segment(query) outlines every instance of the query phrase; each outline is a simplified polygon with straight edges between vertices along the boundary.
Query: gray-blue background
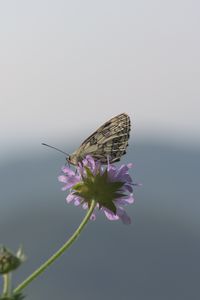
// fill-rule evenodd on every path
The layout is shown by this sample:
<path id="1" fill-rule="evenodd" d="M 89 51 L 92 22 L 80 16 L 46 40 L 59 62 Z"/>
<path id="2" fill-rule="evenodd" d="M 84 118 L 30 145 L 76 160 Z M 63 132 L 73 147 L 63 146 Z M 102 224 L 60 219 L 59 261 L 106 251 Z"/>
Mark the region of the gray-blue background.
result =
<path id="1" fill-rule="evenodd" d="M 65 254 L 39 278 L 26 289 L 27 299 L 63 299 L 68 298 L 76 300 L 81 299 L 159 299 L 184 300 L 189 299 L 198 300 L 200 296 L 199 284 L 200 270 L 199 255 L 200 251 L 199 212 L 199 183 L 200 151 L 169 146 L 155 142 L 140 142 L 129 146 L 129 153 L 124 161 L 131 161 L 136 164 L 132 174 L 136 181 L 142 182 L 143 186 L 135 189 L 135 203 L 127 210 L 133 221 L 131 226 L 126 226 L 118 222 L 108 222 L 104 216 L 99 214 L 96 222 L 91 222 L 70 250 Z M 42 155 L 37 157 L 33 155 L 16 161 L 12 160 L 2 165 L 0 171 L 1 193 L 0 228 L 0 240 L 11 248 L 16 249 L 19 243 L 23 243 L 26 252 L 28 256 L 28 260 L 14 276 L 14 284 L 18 283 L 58 248 L 71 234 L 83 216 L 83 211 L 65 203 L 65 193 L 61 192 L 56 177 L 64 160 L 60 154 L 47 149 L 41 149 Z"/>

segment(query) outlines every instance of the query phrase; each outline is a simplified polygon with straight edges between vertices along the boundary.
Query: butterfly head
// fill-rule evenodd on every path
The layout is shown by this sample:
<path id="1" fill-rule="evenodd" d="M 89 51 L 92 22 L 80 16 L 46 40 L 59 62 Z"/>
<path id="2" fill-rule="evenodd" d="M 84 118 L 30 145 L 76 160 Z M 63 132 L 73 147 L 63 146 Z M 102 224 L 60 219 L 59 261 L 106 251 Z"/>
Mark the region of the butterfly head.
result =
<path id="1" fill-rule="evenodd" d="M 74 165 L 74 166 L 78 165 L 79 159 L 78 161 L 77 155 L 73 153 L 74 154 L 69 155 L 66 159 L 68 163 Z"/>

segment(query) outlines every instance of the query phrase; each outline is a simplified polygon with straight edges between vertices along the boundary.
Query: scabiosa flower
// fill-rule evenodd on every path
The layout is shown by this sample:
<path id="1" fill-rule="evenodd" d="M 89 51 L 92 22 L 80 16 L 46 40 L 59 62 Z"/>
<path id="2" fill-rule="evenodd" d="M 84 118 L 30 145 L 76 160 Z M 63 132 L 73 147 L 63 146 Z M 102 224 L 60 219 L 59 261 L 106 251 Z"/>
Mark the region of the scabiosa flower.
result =
<path id="1" fill-rule="evenodd" d="M 74 203 L 75 206 L 82 206 L 83 209 L 89 209 L 92 199 L 96 201 L 96 207 L 91 217 L 92 221 L 96 219 L 96 213 L 97 209 L 102 210 L 109 220 L 120 220 L 125 224 L 130 224 L 131 220 L 124 209 L 124 207 L 134 202 L 133 195 L 133 190 L 132 186 L 134 185 L 128 171 L 132 166 L 132 164 L 122 165 L 118 167 L 108 162 L 107 166 L 103 167 L 99 161 L 95 161 L 89 154 L 81 163 L 79 163 L 75 171 L 66 166 L 62 167 L 62 174 L 57 179 L 64 184 L 62 191 L 70 190 L 70 192 L 66 198 L 67 203 Z"/>

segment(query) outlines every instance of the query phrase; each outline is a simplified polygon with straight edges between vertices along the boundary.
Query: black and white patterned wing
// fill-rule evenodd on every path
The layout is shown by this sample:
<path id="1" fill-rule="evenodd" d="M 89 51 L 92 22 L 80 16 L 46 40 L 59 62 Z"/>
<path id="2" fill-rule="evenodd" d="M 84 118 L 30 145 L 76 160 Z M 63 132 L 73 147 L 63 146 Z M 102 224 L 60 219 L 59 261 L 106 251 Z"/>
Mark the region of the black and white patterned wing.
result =
<path id="1" fill-rule="evenodd" d="M 128 141 L 129 137 L 131 124 L 130 123 L 130 119 L 128 115 L 123 113 L 114 117 L 108 121 L 104 124 L 84 141 L 76 152 L 77 158 L 82 158 L 89 154 L 94 158 L 101 161 L 101 163 L 107 163 L 108 156 L 111 163 L 112 163 L 120 160 L 121 156 L 126 153 L 126 149 L 128 145 Z"/>

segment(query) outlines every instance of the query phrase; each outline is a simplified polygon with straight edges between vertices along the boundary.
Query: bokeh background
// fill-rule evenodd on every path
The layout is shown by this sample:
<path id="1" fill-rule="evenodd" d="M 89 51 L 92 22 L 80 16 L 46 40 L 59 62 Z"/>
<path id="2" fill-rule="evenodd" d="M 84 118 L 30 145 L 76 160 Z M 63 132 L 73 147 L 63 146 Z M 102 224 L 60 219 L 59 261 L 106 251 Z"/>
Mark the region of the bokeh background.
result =
<path id="1" fill-rule="evenodd" d="M 13 282 L 15 286 L 55 251 L 71 235 L 85 213 L 81 209 L 65 204 L 65 193 L 61 192 L 57 177 L 65 160 L 62 154 L 41 146 L 41 142 L 49 143 L 70 153 L 92 132 L 111 117 L 122 112 L 127 112 L 133 121 L 129 149 L 123 162 L 134 162 L 135 166 L 132 174 L 136 182 L 142 182 L 143 186 L 135 189 L 135 202 L 128 212 L 132 219 L 132 226 L 125 226 L 119 222 L 110 222 L 102 215 L 89 224 L 73 247 L 25 290 L 28 300 L 59 299 L 107 299 L 198 300 L 200 296 L 200 203 L 199 180 L 200 158 L 200 83 L 200 3 L 194 0 L 152 1 L 143 0 L 129 1 L 108 0 L 96 1 L 48 1 L 40 0 L 30 1 L 0 1 L 0 163 L 1 200 L 0 205 L 0 241 L 15 251 L 22 242 L 29 259 L 14 276 Z"/>

